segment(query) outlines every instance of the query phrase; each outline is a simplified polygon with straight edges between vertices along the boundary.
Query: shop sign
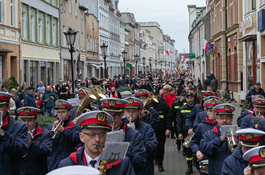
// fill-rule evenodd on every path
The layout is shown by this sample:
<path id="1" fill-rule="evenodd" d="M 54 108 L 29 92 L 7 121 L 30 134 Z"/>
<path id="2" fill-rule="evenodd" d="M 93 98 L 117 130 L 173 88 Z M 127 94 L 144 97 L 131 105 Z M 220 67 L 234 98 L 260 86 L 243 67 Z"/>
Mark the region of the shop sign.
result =
<path id="1" fill-rule="evenodd" d="M 46 62 L 44 61 L 40 61 L 40 67 L 46 67 Z"/>
<path id="2" fill-rule="evenodd" d="M 80 61 L 85 61 L 86 59 L 86 54 L 80 53 Z"/>
<path id="3" fill-rule="evenodd" d="M 264 30 L 265 28 L 265 9 L 263 9 L 259 11 L 258 14 L 258 31 Z"/>
<path id="4" fill-rule="evenodd" d="M 242 21 L 240 22 L 239 27 L 239 31 L 242 32 L 246 29 L 252 26 L 253 25 L 252 20 L 252 16 L 250 16 L 248 17 Z"/>
<path id="5" fill-rule="evenodd" d="M 215 55 L 217 52 L 217 50 L 215 49 L 210 49 L 210 53 L 211 55 Z"/>
<path id="6" fill-rule="evenodd" d="M 126 67 L 132 67 L 132 64 L 126 64 Z"/>

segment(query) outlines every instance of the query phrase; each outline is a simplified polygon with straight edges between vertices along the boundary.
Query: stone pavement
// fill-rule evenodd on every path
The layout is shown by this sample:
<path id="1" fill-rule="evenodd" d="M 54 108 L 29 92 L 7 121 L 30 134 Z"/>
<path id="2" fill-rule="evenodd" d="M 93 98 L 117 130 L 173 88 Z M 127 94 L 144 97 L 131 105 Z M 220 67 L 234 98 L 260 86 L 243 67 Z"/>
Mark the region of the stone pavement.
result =
<path id="1" fill-rule="evenodd" d="M 159 172 L 158 169 L 157 165 L 155 165 L 155 175 L 185 175 L 185 173 L 187 169 L 187 164 L 185 158 L 182 154 L 182 151 L 178 151 L 177 148 L 175 141 L 175 139 L 167 138 L 165 146 L 164 166 L 165 171 L 163 172 Z M 231 103 L 236 107 L 236 111 L 234 113 L 233 124 L 236 125 L 236 123 L 237 119 L 241 112 L 241 108 L 239 103 Z M 193 175 L 199 175 L 199 173 L 197 169 L 193 166 Z"/>

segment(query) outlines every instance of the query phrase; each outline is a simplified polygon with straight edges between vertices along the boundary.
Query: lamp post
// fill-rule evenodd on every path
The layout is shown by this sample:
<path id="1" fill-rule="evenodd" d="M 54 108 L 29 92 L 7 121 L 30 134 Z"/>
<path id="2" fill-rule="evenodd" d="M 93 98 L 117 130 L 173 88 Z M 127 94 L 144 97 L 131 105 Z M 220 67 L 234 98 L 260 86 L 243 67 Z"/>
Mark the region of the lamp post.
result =
<path id="1" fill-rule="evenodd" d="M 157 60 L 156 58 L 155 63 L 156 67 L 155 68 L 157 72 Z"/>
<path id="2" fill-rule="evenodd" d="M 150 57 L 149 59 L 150 70 L 150 74 L 152 71 L 151 67 L 151 63 L 152 59 Z"/>
<path id="3" fill-rule="evenodd" d="M 64 34 L 66 38 L 69 48 L 69 51 L 71 55 L 71 61 L 72 77 L 72 93 L 74 96 L 74 75 L 73 60 L 74 45 L 77 32 L 71 29 L 73 28 L 69 27 L 67 32 L 64 32 Z"/>
<path id="4" fill-rule="evenodd" d="M 145 62 L 146 58 L 145 57 L 142 58 L 143 60 L 144 74 L 145 74 Z"/>
<path id="5" fill-rule="evenodd" d="M 162 65 L 163 61 L 162 60 L 160 61 L 161 67 L 161 71 L 162 69 Z"/>
<path id="6" fill-rule="evenodd" d="M 124 79 L 125 77 L 125 64 L 127 53 L 125 50 L 122 52 L 124 64 Z"/>
<path id="7" fill-rule="evenodd" d="M 139 57 L 139 55 L 137 54 L 133 57 L 135 57 L 136 67 L 135 66 L 136 70 L 136 74 L 138 74 L 137 71 L 137 65 Z"/>
<path id="8" fill-rule="evenodd" d="M 107 46 L 104 42 L 100 47 L 102 52 L 104 61 L 104 67 L 105 71 L 104 75 L 105 73 L 104 77 L 107 78 L 107 74 L 106 63 L 106 58 L 107 50 L 108 44 Z"/>
<path id="9" fill-rule="evenodd" d="M 165 71 L 166 69 L 166 60 L 164 61 L 165 65 Z"/>

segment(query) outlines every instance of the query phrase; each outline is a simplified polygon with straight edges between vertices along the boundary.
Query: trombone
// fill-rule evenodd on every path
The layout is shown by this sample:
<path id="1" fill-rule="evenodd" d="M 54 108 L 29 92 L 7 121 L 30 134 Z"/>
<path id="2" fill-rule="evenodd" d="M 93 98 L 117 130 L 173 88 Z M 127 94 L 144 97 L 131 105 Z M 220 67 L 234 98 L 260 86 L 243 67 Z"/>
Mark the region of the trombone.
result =
<path id="1" fill-rule="evenodd" d="M 60 125 L 63 125 L 63 121 L 62 118 L 60 118 L 56 126 L 51 129 L 52 135 L 53 133 L 52 139 L 56 138 L 58 131 L 57 130 Z"/>

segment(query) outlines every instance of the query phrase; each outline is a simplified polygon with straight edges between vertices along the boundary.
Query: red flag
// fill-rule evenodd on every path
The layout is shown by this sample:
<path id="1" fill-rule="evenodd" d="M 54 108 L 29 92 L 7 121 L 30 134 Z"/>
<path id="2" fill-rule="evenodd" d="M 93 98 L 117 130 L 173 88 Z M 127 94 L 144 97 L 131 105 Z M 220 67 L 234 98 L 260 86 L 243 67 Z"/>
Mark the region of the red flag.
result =
<path id="1" fill-rule="evenodd" d="M 167 55 L 170 55 L 169 50 L 166 50 Z"/>
<path id="2" fill-rule="evenodd" d="M 208 48 L 209 46 L 209 42 L 206 40 L 205 39 L 204 48 L 205 53 L 207 53 Z"/>
<path id="3" fill-rule="evenodd" d="M 185 56 L 182 56 L 183 60 L 184 63 L 185 61 Z"/>

